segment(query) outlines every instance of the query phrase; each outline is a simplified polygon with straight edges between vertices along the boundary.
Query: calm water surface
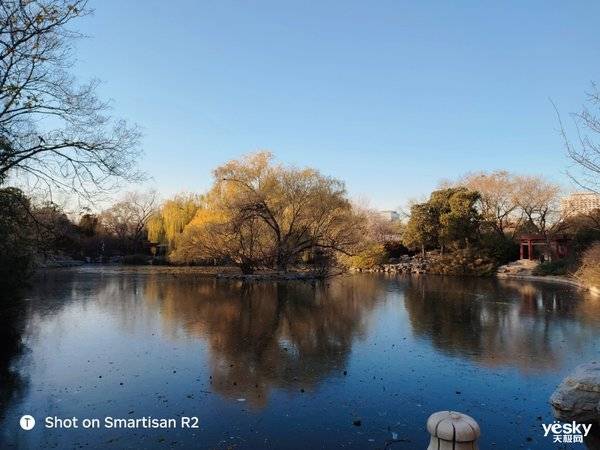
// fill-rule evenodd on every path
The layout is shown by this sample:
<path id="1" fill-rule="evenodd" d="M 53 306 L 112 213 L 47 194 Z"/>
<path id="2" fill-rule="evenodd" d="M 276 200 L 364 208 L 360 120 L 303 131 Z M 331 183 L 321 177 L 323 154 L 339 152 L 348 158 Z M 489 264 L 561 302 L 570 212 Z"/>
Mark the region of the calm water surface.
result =
<path id="1" fill-rule="evenodd" d="M 554 448 L 550 438 L 544 438 L 540 426 L 553 420 L 547 399 L 563 377 L 577 364 L 597 359 L 600 348 L 600 302 L 571 287 L 546 283 L 429 277 L 418 278 L 359 275 L 341 277 L 324 284 L 294 282 L 245 285 L 240 282 L 203 279 L 181 273 L 157 273 L 147 269 L 84 268 L 45 275 L 14 306 L 0 310 L 3 346 L 0 358 L 0 448 L 286 448 L 425 449 L 429 437 L 423 427 L 430 413 L 453 408 L 476 417 L 482 428 L 481 448 Z M 183 416 L 199 416 L 199 430 L 47 430 L 41 423 L 46 416 L 89 418 L 154 416 L 160 419 Z M 39 419 L 33 431 L 21 431 L 17 420 L 26 413 Z"/>

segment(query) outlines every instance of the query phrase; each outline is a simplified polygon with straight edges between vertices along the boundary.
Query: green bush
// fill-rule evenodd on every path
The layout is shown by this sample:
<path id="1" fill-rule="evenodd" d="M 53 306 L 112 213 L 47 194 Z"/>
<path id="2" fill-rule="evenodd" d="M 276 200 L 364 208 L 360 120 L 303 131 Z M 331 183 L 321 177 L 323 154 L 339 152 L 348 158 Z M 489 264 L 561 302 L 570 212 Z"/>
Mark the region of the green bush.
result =
<path id="1" fill-rule="evenodd" d="M 481 252 L 495 261 L 499 265 L 506 264 L 519 258 L 519 244 L 514 240 L 507 236 L 502 236 L 495 232 L 481 234 L 479 245 Z"/>
<path id="2" fill-rule="evenodd" d="M 569 271 L 569 263 L 565 260 L 558 260 L 556 261 L 550 261 L 539 264 L 533 271 L 533 275 L 541 276 L 558 275 L 567 275 Z"/>

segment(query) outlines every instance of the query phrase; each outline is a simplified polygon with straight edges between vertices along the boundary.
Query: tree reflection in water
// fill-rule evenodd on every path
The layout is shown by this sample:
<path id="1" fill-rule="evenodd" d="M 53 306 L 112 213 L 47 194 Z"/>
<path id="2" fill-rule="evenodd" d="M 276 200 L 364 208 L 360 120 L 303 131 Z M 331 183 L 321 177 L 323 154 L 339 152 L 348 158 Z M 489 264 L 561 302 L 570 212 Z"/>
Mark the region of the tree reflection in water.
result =
<path id="1" fill-rule="evenodd" d="M 375 278 L 361 279 L 350 277 L 325 283 L 290 282 L 282 283 L 253 283 L 214 281 L 195 282 L 179 278 L 168 281 L 150 275 L 145 286 L 146 300 L 160 304 L 165 324 L 174 334 L 181 325 L 191 334 L 204 337 L 209 345 L 213 389 L 230 398 L 245 397 L 255 407 L 265 406 L 270 389 L 277 388 L 310 390 L 329 374 L 337 372 L 342 375 L 354 340 L 364 335 L 369 314 L 386 286 Z"/>
<path id="2" fill-rule="evenodd" d="M 386 429 L 401 418 L 413 443 L 425 437 L 420 430 L 429 412 L 450 406 L 477 413 L 488 430 L 482 440 L 487 444 L 510 436 L 511 449 L 524 442 L 541 415 L 546 423 L 552 421 L 547 403 L 549 394 L 575 365 L 596 358 L 600 332 L 600 304 L 570 287 L 553 284 L 461 278 L 387 276 L 376 274 L 338 277 L 324 284 L 297 282 L 244 284 L 240 282 L 199 278 L 191 269 L 90 267 L 64 273 L 54 272 L 45 280 L 38 280 L 10 315 L 5 303 L 0 318 L 2 349 L 0 356 L 1 447 L 39 448 L 97 444 L 113 438 L 109 430 L 100 434 L 46 433 L 40 428 L 28 434 L 18 432 L 18 419 L 24 410 L 36 414 L 116 416 L 131 411 L 160 417 L 201 410 L 207 425 L 202 431 L 203 442 L 214 443 L 235 434 L 255 448 L 267 438 L 280 446 L 302 426 L 302 442 L 312 447 L 323 441 L 329 447 L 352 441 L 361 429 L 378 439 L 390 438 Z M 140 435 L 128 433 L 119 446 L 140 446 Z M 185 434 L 173 438 L 192 448 L 199 437 Z M 357 410 L 365 421 L 360 430 L 352 425 L 351 416 Z M 230 401 L 243 397 L 252 406 Z"/>
<path id="3" fill-rule="evenodd" d="M 465 356 L 486 366 L 515 366 L 524 372 L 555 369 L 559 366 L 565 352 L 578 351 L 599 334 L 597 326 L 589 327 L 600 323 L 600 303 L 575 298 L 573 288 L 541 283 L 532 284 L 525 281 L 442 277 L 406 278 L 405 304 L 414 334 L 429 339 L 435 347 L 450 355 Z M 571 343 L 568 349 L 556 344 L 565 341 Z"/>

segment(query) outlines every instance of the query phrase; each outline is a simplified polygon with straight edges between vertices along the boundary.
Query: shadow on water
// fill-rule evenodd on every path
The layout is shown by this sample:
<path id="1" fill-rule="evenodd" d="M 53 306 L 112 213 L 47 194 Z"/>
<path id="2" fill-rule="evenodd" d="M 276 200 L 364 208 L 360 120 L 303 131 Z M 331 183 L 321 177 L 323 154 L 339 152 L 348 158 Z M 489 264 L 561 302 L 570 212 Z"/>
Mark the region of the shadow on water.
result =
<path id="1" fill-rule="evenodd" d="M 24 347 L 22 339 L 26 324 L 26 313 L 23 292 L 12 290 L 1 292 L 0 297 L 0 417 L 1 422 L 4 418 L 6 410 L 10 404 L 19 400 L 24 393 L 27 383 L 23 376 L 14 366 L 24 352 Z"/>
<path id="2" fill-rule="evenodd" d="M 32 315 L 44 315 L 48 312 L 54 311 L 66 304 L 60 296 L 53 295 L 62 291 L 64 285 L 72 282 L 75 277 L 75 273 L 65 272 L 57 275 L 45 276 L 41 274 L 34 277 L 28 285 L 18 288 L 0 290 L 0 422 L 4 420 L 7 409 L 12 405 L 18 403 L 26 395 L 29 382 L 27 372 L 20 367 L 23 360 L 27 358 L 28 348 L 24 341 L 25 337 L 30 330 Z M 2 434 L 0 434 L 0 445 L 2 442 Z M 34 305 L 29 301 L 35 299 Z"/>

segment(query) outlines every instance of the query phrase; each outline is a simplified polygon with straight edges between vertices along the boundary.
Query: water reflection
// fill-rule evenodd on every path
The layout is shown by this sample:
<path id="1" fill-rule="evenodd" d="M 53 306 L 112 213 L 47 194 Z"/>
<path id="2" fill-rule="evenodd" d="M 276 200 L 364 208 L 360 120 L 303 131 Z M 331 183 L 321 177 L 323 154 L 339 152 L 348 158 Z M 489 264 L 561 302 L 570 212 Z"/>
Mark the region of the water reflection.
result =
<path id="1" fill-rule="evenodd" d="M 580 302 L 573 289 L 550 284 L 516 281 L 448 278 L 440 277 L 408 278 L 404 293 L 405 303 L 413 331 L 416 335 L 430 339 L 435 347 L 446 353 L 457 356 L 465 356 L 487 366 L 507 366 L 516 367 L 523 371 L 555 370 L 560 364 L 566 351 L 573 352 L 579 351 L 599 334 L 597 328 L 588 324 L 598 325 L 600 317 L 600 305 L 592 301 Z M 560 344 L 569 341 L 568 350 Z"/>
<path id="2" fill-rule="evenodd" d="M 160 306 L 165 327 L 175 333 L 182 325 L 189 334 L 205 338 L 209 344 L 212 383 L 215 390 L 230 398 L 246 397 L 255 406 L 265 406 L 270 389 L 274 388 L 301 389 L 309 390 L 330 373 L 342 373 L 354 340 L 365 333 L 368 315 L 381 294 L 384 285 L 375 279 L 367 280 L 350 279 L 343 283 L 266 283 L 250 284 L 238 282 L 221 282 L 185 283 L 178 279 L 167 282 L 157 277 L 149 277 L 145 286 L 145 296 L 147 301 Z"/>
<path id="3" fill-rule="evenodd" d="M 3 341 L 0 371 L 0 447 L 30 448 L 73 447 L 77 443 L 94 448 L 114 440 L 116 433 L 102 429 L 98 434 L 46 432 L 42 429 L 21 434 L 17 421 L 24 410 L 39 416 L 51 415 L 150 415 L 162 417 L 191 413 L 201 413 L 204 426 L 197 436 L 183 431 L 169 435 L 167 442 L 177 442 L 184 448 L 227 447 L 233 437 L 240 448 L 261 448 L 268 440 L 274 448 L 327 447 L 382 448 L 393 430 L 408 440 L 405 448 L 425 448 L 427 438 L 422 431 L 427 415 L 436 410 L 453 407 L 478 417 L 485 429 L 481 448 L 490 447 L 492 442 L 507 442 L 507 447 L 548 448 L 536 427 L 552 420 L 547 398 L 565 374 L 577 364 L 596 358 L 600 332 L 600 304 L 570 287 L 550 284 L 455 278 L 360 275 L 337 278 L 325 283 L 243 283 L 205 279 L 175 271 L 100 269 L 58 272 L 38 280 L 16 309 L 4 308 L 0 311 L 0 331 Z M 113 448 L 164 448 L 163 435 L 141 431 L 137 434 L 121 433 Z M 352 425 L 355 415 L 363 420 L 361 427 Z"/>

